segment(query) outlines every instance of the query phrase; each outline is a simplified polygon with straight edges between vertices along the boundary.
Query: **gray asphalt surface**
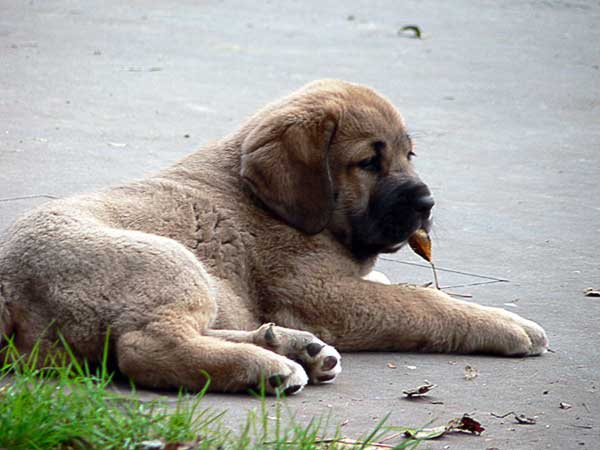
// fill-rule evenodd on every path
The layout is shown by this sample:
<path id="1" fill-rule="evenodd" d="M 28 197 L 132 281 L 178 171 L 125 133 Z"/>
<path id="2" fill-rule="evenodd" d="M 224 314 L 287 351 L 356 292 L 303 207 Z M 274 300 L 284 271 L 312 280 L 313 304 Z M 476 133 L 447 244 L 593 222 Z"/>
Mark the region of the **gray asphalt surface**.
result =
<path id="1" fill-rule="evenodd" d="M 287 403 L 301 422 L 315 415 L 330 414 L 333 422 L 348 421 L 343 430 L 348 437 L 364 431 L 390 412 L 390 424 L 408 426 L 439 425 L 468 411 L 487 428 L 481 436 L 453 435 L 431 443 L 432 449 L 600 449 L 600 362 L 598 357 L 600 300 L 583 296 L 584 288 L 600 286 L 600 26 L 599 1 L 422 1 L 320 2 L 164 1 L 121 2 L 0 0 L 0 231 L 20 213 L 53 196 L 60 197 L 143 176 L 165 166 L 213 139 L 223 136 L 261 105 L 317 78 L 334 77 L 369 84 L 388 96 L 403 112 L 417 145 L 416 165 L 437 196 L 434 254 L 439 267 L 466 273 L 440 272 L 442 284 L 471 295 L 477 303 L 504 307 L 541 323 L 548 331 L 554 352 L 538 358 L 510 359 L 475 356 L 395 354 L 345 354 L 342 373 L 336 384 L 308 389 Z M 403 250 L 378 265 L 394 281 L 429 282 L 431 274 L 409 250 Z M 234 427 L 257 402 L 244 396 L 209 395 L 204 404 L 229 411 L 227 421 Z M 406 401 L 400 392 L 426 380 L 439 384 L 428 401 Z M 520 425 L 490 416 L 513 411 L 538 418 L 536 425 Z M 397 34 L 398 29 L 411 23 L 420 26 L 425 36 L 420 40 Z M 469 382 L 462 377 L 466 363 L 479 368 L 479 377 Z M 560 401 L 572 404 L 572 409 L 559 409 Z"/>

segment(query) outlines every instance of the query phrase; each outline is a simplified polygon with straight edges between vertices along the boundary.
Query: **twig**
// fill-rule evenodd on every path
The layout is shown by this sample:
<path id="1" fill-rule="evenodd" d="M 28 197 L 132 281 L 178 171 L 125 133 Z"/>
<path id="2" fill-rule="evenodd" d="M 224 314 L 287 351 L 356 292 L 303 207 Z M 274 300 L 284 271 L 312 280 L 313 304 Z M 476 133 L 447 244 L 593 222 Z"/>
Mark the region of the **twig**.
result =
<path id="1" fill-rule="evenodd" d="M 0 198 L 0 202 L 6 202 L 20 200 L 33 199 L 38 198 L 59 199 L 59 197 L 47 194 L 39 194 L 37 195 L 30 195 L 14 197 L 4 198 Z"/>
<path id="2" fill-rule="evenodd" d="M 591 412 L 586 403 L 584 402 L 582 402 L 582 406 L 585 408 L 588 413 L 592 413 Z"/>
<path id="3" fill-rule="evenodd" d="M 434 278 L 434 284 L 436 288 L 436 289 L 440 290 L 440 287 L 439 283 L 435 266 L 433 262 L 430 262 L 431 267 L 433 272 Z"/>
<path id="4" fill-rule="evenodd" d="M 379 444 L 383 444 L 381 443 L 388 441 L 397 437 L 405 435 L 404 434 L 404 432 L 397 432 L 380 440 L 379 443 Z"/>
<path id="5" fill-rule="evenodd" d="M 444 291 L 444 290 L 442 291 L 451 296 L 452 296 L 464 298 L 471 298 L 473 297 L 472 294 L 461 294 L 449 291 Z"/>
<path id="6" fill-rule="evenodd" d="M 441 289 L 443 290 L 462 287 L 480 286 L 482 285 L 493 284 L 501 282 L 502 281 L 492 280 L 487 280 L 489 281 L 473 282 L 471 283 L 453 284 L 446 286 L 442 286 Z"/>
<path id="7" fill-rule="evenodd" d="M 481 275 L 468 272 L 451 269 L 437 267 L 437 270 L 440 271 L 465 275 L 484 279 L 493 280 L 499 282 L 509 282 L 509 280 L 507 279 Z M 398 264 L 402 264 L 420 267 L 430 267 L 427 265 L 407 261 L 403 261 L 388 257 L 380 256 L 380 259 Z"/>
<path id="8" fill-rule="evenodd" d="M 358 441 L 351 440 L 342 438 L 343 439 L 319 439 L 314 441 L 314 444 L 331 444 L 335 443 L 356 446 L 368 446 L 382 448 L 393 448 L 395 447 L 390 445 L 379 443 L 373 443 Z M 271 445 L 280 444 L 279 442 L 263 442 L 263 445 Z M 287 441 L 282 444 L 287 445 L 295 445 L 298 443 L 291 441 Z"/>

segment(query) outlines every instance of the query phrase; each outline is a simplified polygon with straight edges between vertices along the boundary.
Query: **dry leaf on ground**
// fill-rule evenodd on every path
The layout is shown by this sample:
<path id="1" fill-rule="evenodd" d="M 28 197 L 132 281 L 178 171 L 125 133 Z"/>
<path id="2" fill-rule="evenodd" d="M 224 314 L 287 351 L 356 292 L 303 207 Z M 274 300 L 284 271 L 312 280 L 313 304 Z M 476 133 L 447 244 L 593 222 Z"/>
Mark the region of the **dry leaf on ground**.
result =
<path id="1" fill-rule="evenodd" d="M 334 448 L 338 450 L 341 449 L 355 450 L 357 449 L 372 450 L 379 449 L 394 448 L 394 446 L 381 443 L 373 443 L 367 444 L 363 441 L 345 438 L 338 439 L 328 439 L 318 440 L 314 443 L 318 444 L 315 448 L 323 450 L 333 449 Z M 294 444 L 293 442 L 289 442 L 290 445 Z M 265 444 L 271 444 L 270 442 Z"/>
<path id="2" fill-rule="evenodd" d="M 200 448 L 202 438 L 198 437 L 195 441 L 191 442 L 167 442 L 163 439 L 160 439 L 140 442 L 136 448 L 143 450 L 196 450 Z"/>
<path id="3" fill-rule="evenodd" d="M 438 427 L 418 429 L 406 429 L 404 432 L 405 437 L 424 440 L 433 439 L 437 438 L 443 435 L 447 432 L 446 426 L 438 426 Z"/>
<path id="4" fill-rule="evenodd" d="M 584 290 L 584 295 L 590 297 L 600 297 L 600 289 L 590 288 L 588 288 Z"/>
<path id="5" fill-rule="evenodd" d="M 520 424 L 524 424 L 529 425 L 536 424 L 537 422 L 535 418 L 528 417 L 522 414 L 518 415 L 514 413 L 514 417 L 516 421 Z"/>
<path id="6" fill-rule="evenodd" d="M 411 32 L 411 37 L 418 39 L 422 39 L 422 33 L 420 28 L 416 25 L 409 25 L 402 27 L 398 32 L 398 34 L 404 34 L 410 32 Z"/>
<path id="7" fill-rule="evenodd" d="M 391 369 L 396 369 L 397 367 L 397 365 L 396 364 L 392 362 L 388 362 L 387 367 Z"/>
<path id="8" fill-rule="evenodd" d="M 458 432 L 465 432 L 479 435 L 485 430 L 478 421 L 477 421 L 466 414 L 461 417 L 450 420 L 446 426 L 442 426 L 430 428 L 416 429 L 407 429 L 403 432 L 406 437 L 425 440 L 438 438 L 447 433 Z"/>
<path id="9" fill-rule="evenodd" d="M 403 392 L 408 398 L 417 397 L 419 397 L 425 395 L 437 386 L 437 385 L 430 383 L 427 381 L 424 382 L 426 383 L 413 389 L 405 390 Z"/>
<path id="10" fill-rule="evenodd" d="M 571 409 L 572 407 L 572 405 L 568 403 L 564 402 L 560 402 L 559 407 L 560 405 L 560 409 Z"/>
<path id="11" fill-rule="evenodd" d="M 464 368 L 464 378 L 469 381 L 475 379 L 479 374 L 478 368 L 468 365 L 467 364 Z"/>
<path id="12" fill-rule="evenodd" d="M 461 418 L 454 419 L 450 421 L 447 426 L 448 431 L 459 431 L 471 433 L 479 435 L 485 430 L 478 421 L 475 420 L 465 413 Z"/>

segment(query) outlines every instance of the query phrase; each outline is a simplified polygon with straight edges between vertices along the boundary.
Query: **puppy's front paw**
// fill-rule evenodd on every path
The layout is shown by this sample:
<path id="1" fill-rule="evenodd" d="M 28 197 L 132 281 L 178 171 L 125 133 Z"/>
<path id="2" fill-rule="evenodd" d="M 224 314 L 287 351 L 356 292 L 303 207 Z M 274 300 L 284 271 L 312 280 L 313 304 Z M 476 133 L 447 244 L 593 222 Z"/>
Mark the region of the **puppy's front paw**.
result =
<path id="1" fill-rule="evenodd" d="M 548 339 L 544 330 L 536 323 L 511 312 L 498 308 L 482 307 L 471 304 L 472 312 L 467 323 L 469 331 L 466 341 L 466 353 L 479 352 L 498 354 L 509 356 L 529 356 L 540 355 L 548 350 Z"/>
<path id="2" fill-rule="evenodd" d="M 527 340 L 518 344 L 511 350 L 509 354 L 516 355 L 536 356 L 547 352 L 549 343 L 546 333 L 542 327 L 536 323 L 511 312 L 503 310 L 503 313 L 507 315 L 509 320 L 513 322 L 513 324 L 521 329 L 527 337 Z"/>

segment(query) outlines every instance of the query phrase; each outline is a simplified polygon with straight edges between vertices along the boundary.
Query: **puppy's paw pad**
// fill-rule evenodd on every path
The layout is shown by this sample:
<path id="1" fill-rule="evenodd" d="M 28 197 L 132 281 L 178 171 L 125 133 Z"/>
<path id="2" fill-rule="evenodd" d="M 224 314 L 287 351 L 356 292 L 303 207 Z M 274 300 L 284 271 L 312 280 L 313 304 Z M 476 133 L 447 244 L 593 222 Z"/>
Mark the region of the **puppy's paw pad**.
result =
<path id="1" fill-rule="evenodd" d="M 302 366 L 295 362 L 282 357 L 285 367 L 281 372 L 268 377 L 265 389 L 268 394 L 277 395 L 283 394 L 288 395 L 293 395 L 298 393 L 305 387 L 308 382 L 308 378 Z"/>
<path id="2" fill-rule="evenodd" d="M 318 353 L 314 355 L 310 361 L 307 361 L 309 376 L 311 383 L 316 384 L 331 382 L 338 376 L 342 369 L 341 366 L 341 356 L 334 347 L 324 344 Z"/>
<path id="3" fill-rule="evenodd" d="M 319 343 L 315 342 L 310 344 L 306 347 L 307 354 L 311 357 L 315 357 L 325 346 L 326 345 Z"/>

